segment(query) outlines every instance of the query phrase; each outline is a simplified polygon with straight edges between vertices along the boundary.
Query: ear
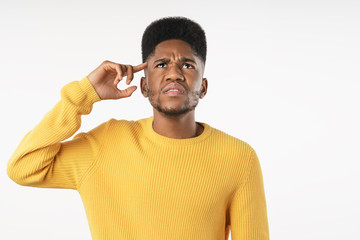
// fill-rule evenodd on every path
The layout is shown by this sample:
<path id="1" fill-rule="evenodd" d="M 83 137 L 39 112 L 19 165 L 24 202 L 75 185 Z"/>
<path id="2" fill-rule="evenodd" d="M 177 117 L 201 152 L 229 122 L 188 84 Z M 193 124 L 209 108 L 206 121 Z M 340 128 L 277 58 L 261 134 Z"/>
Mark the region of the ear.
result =
<path id="1" fill-rule="evenodd" d="M 141 77 L 140 84 L 141 91 L 142 95 L 146 98 L 148 97 L 146 85 L 146 79 L 145 77 Z"/>
<path id="2" fill-rule="evenodd" d="M 204 98 L 205 94 L 206 96 L 208 86 L 208 82 L 206 78 L 203 78 L 202 81 L 201 95 L 200 96 L 201 99 Z"/>

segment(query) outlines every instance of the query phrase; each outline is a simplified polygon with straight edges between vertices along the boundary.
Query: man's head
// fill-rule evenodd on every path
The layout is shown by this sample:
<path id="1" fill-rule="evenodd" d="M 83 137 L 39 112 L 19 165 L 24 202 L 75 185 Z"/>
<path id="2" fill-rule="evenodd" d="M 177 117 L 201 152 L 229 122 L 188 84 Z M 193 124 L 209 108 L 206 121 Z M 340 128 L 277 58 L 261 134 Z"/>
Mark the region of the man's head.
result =
<path id="1" fill-rule="evenodd" d="M 205 33 L 198 24 L 186 18 L 178 17 L 172 18 L 164 18 L 151 23 L 146 29 L 143 35 L 142 42 L 142 56 L 144 61 L 148 62 L 145 72 L 145 77 L 141 77 L 141 90 L 143 95 L 149 98 L 150 103 L 157 112 L 170 116 L 179 116 L 194 110 L 198 103 L 199 99 L 205 96 L 207 89 L 207 79 L 203 77 L 206 58 L 206 44 Z"/>

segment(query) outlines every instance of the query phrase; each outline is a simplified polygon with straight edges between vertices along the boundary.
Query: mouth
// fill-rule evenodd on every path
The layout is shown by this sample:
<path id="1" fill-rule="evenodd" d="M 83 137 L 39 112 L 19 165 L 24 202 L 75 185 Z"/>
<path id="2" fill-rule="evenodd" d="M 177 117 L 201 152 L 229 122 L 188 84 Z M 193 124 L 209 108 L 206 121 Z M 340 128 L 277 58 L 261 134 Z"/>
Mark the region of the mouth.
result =
<path id="1" fill-rule="evenodd" d="M 186 92 L 184 87 L 181 85 L 177 83 L 173 82 L 165 86 L 164 90 L 163 88 L 163 92 L 165 95 L 172 96 L 178 96 L 184 94 Z"/>

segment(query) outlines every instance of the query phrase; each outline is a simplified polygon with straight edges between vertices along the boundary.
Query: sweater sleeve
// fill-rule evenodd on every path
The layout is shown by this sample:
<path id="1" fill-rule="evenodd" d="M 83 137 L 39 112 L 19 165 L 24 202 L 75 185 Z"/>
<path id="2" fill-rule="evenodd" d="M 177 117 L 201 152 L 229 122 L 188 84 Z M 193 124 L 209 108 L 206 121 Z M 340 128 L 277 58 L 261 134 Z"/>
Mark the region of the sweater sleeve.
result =
<path id="1" fill-rule="evenodd" d="M 99 149 L 102 134 L 106 128 L 106 122 L 86 133 L 79 133 L 71 141 L 63 141 L 70 137 L 80 128 L 81 122 L 81 115 L 90 113 L 92 109 L 93 103 L 101 100 L 86 76 L 82 80 L 70 82 L 61 89 L 61 98 L 54 108 L 45 115 L 38 125 L 25 135 L 8 162 L 7 167 L 7 173 L 10 178 L 19 185 L 46 188 L 60 188 L 77 189 L 82 177 L 93 162 Z"/>
<path id="2" fill-rule="evenodd" d="M 251 155 L 251 166 L 249 174 L 244 184 L 242 184 L 235 194 L 232 201 L 230 209 L 231 240 L 269 240 L 269 230 L 267 214 L 267 209 L 261 167 L 258 157 L 254 149 Z"/>

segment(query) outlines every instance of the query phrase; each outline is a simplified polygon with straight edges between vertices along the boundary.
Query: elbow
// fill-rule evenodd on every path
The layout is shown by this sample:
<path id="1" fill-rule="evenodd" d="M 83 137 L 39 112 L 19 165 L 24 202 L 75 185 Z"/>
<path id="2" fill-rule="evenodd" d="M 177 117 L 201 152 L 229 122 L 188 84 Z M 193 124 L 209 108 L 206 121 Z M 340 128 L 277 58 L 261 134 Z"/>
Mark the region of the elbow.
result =
<path id="1" fill-rule="evenodd" d="M 7 167 L 6 172 L 9 178 L 16 183 L 20 185 L 23 185 L 23 181 L 21 181 L 21 177 L 19 177 L 19 175 L 16 170 L 12 164 L 8 164 Z"/>
<path id="2" fill-rule="evenodd" d="M 12 165 L 13 164 L 8 164 L 7 167 L 6 172 L 9 178 L 16 183 L 20 185 L 24 186 L 28 185 L 26 183 L 26 177 L 21 175 L 17 168 Z"/>
<path id="3" fill-rule="evenodd" d="M 39 176 L 36 174 L 31 173 L 33 172 L 26 171 L 27 168 L 21 165 L 15 164 L 13 164 L 17 162 L 16 161 L 12 163 L 10 161 L 7 166 L 6 172 L 9 178 L 16 183 L 22 186 L 35 186 L 39 181 Z"/>

